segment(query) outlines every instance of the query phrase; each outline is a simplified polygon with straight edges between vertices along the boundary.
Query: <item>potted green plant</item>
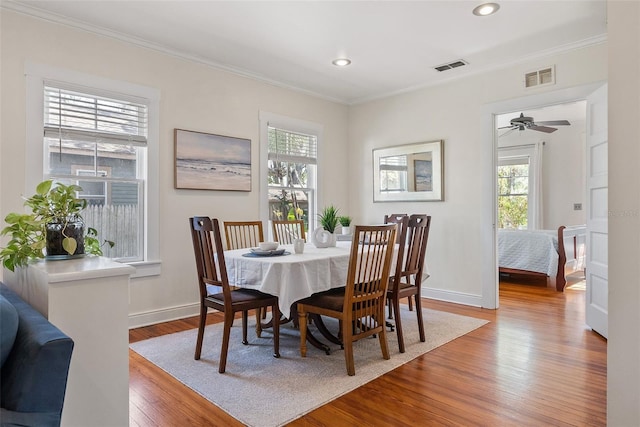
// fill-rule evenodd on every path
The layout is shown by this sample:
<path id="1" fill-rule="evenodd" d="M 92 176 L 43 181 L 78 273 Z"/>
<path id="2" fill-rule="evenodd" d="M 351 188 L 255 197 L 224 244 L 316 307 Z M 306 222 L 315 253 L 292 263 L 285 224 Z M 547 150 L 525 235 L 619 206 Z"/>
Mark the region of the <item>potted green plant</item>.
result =
<path id="1" fill-rule="evenodd" d="M 339 221 L 338 209 L 331 205 L 324 208 L 319 215 L 319 221 L 322 228 L 330 233 L 334 233 Z"/>
<path id="2" fill-rule="evenodd" d="M 316 228 L 311 236 L 311 240 L 314 245 L 319 248 L 336 246 L 336 237 L 334 233 L 338 223 L 338 209 L 331 205 L 324 208 L 320 214 L 318 215 L 320 226 Z"/>
<path id="3" fill-rule="evenodd" d="M 59 259 L 82 256 L 86 253 L 97 255 L 102 255 L 102 245 L 106 243 L 113 248 L 114 242 L 106 240 L 101 244 L 98 239 L 98 233 L 94 228 L 88 227 L 85 235 L 84 230 L 84 221 L 80 213 L 87 205 L 86 199 L 78 198 L 76 193 L 83 189 L 76 185 L 54 184 L 52 180 L 46 180 L 37 185 L 35 195 L 26 199 L 24 204 L 31 209 L 31 213 L 10 213 L 4 218 L 7 224 L 0 234 L 12 236 L 7 246 L 0 250 L 0 259 L 4 267 L 12 271 L 17 267 L 26 266 L 29 260 L 47 257 L 54 259 Z"/>
<path id="4" fill-rule="evenodd" d="M 339 218 L 339 222 L 342 228 L 342 235 L 346 235 L 350 234 L 350 226 L 352 221 L 351 217 L 347 216 L 340 216 Z"/>

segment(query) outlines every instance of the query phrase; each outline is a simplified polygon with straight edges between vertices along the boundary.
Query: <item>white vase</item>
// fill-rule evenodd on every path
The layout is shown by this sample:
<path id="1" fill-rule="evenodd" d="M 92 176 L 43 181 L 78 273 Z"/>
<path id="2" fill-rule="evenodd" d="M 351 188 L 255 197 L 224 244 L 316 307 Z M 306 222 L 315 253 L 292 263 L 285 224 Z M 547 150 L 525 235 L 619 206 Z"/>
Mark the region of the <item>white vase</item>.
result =
<path id="1" fill-rule="evenodd" d="M 315 246 L 319 248 L 334 247 L 336 246 L 337 239 L 336 235 L 325 230 L 321 227 L 317 227 L 311 235 L 311 241 Z"/>
<path id="2" fill-rule="evenodd" d="M 349 235 L 351 233 L 351 229 L 350 226 L 342 226 L 341 233 L 342 231 L 342 235 Z"/>

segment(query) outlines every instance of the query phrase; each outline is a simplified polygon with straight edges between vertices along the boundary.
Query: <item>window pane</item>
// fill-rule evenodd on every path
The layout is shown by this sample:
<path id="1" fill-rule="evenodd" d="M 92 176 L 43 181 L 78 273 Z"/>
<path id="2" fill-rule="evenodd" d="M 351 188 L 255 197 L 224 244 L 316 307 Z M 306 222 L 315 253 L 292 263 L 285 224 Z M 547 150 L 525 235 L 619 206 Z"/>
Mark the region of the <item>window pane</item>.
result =
<path id="1" fill-rule="evenodd" d="M 528 225 L 528 195 L 523 195 L 521 196 L 502 196 L 498 198 L 499 220 L 499 228 L 522 229 L 526 229 Z"/>
<path id="2" fill-rule="evenodd" d="M 308 176 L 309 168 L 314 167 L 304 163 L 296 163 L 280 161 L 268 160 L 268 185 L 278 185 L 286 187 L 301 187 L 303 188 L 308 186 Z"/>
<path id="3" fill-rule="evenodd" d="M 269 188 L 269 220 L 295 220 L 302 219 L 305 224 L 305 230 L 309 228 L 309 211 L 310 205 L 309 200 L 313 200 L 312 194 L 312 190 L 293 190 L 287 189 Z"/>
<path id="4" fill-rule="evenodd" d="M 519 164 L 514 165 L 507 165 L 498 167 L 498 214 L 499 228 L 524 229 L 528 228 L 528 189 L 529 179 L 528 175 L 529 169 L 529 164 Z"/>

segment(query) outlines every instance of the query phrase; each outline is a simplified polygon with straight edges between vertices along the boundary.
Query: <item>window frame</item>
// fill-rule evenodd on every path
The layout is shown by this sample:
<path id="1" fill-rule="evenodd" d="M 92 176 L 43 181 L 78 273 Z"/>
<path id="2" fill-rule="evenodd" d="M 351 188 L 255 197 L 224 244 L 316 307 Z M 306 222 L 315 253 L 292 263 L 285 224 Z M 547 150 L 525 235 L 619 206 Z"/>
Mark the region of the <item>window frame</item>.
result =
<path id="1" fill-rule="evenodd" d="M 108 79 L 66 69 L 28 62 L 25 66 L 26 84 L 26 151 L 31 154 L 25 157 L 25 194 L 29 194 L 44 178 L 44 166 L 47 161 L 43 140 L 44 130 L 44 86 L 47 81 L 59 82 L 80 89 L 84 87 L 91 92 L 118 93 L 145 99 L 148 103 L 147 164 L 138 166 L 146 177 L 144 188 L 144 224 L 143 237 L 144 243 L 143 260 L 126 263 L 137 268 L 131 278 L 159 275 L 161 270 L 161 261 L 159 255 L 159 115 L 160 90 L 123 81 Z"/>
<path id="2" fill-rule="evenodd" d="M 535 191 L 536 173 L 537 169 L 536 165 L 538 160 L 536 156 L 535 146 L 530 145 L 526 146 L 520 146 L 498 147 L 498 160 L 496 168 L 496 201 L 501 197 L 497 184 L 499 179 L 498 176 L 498 167 L 503 166 L 521 164 L 528 164 L 528 181 L 527 204 L 527 230 L 531 230 L 535 229 L 534 222 L 534 213 L 542 201 L 537 198 L 538 192 Z M 499 212 L 496 213 L 499 217 Z"/>
<path id="3" fill-rule="evenodd" d="M 269 126 L 288 131 L 315 136 L 317 145 L 316 150 L 316 165 L 315 188 L 313 188 L 313 195 L 312 200 L 309 200 L 309 207 L 308 225 L 310 231 L 317 227 L 317 222 L 318 206 L 321 206 L 320 186 L 321 164 L 320 160 L 322 147 L 322 137 L 323 129 L 321 125 L 315 123 L 261 111 L 259 116 L 260 130 L 260 218 L 265 224 L 269 225 L 268 176 L 268 159 L 269 149 L 268 128 Z M 268 234 L 271 240 L 272 231 L 270 226 L 267 226 Z"/>

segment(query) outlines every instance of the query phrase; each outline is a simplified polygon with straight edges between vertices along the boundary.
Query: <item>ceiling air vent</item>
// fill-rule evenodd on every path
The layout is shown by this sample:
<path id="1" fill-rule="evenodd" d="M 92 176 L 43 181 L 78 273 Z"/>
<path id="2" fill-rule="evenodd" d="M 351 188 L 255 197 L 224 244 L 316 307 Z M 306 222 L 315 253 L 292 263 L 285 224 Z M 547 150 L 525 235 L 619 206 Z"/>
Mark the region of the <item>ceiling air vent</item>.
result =
<path id="1" fill-rule="evenodd" d="M 550 66 L 544 68 L 526 73 L 524 81 L 525 85 L 525 88 L 529 88 L 544 85 L 550 85 L 555 83 L 555 71 L 554 66 Z"/>
<path id="2" fill-rule="evenodd" d="M 440 72 L 444 71 L 463 66 L 469 64 L 465 61 L 460 59 L 451 63 L 440 65 L 433 68 Z"/>

